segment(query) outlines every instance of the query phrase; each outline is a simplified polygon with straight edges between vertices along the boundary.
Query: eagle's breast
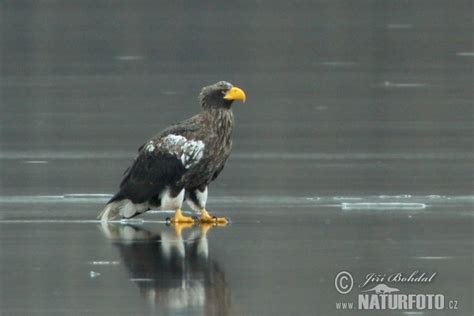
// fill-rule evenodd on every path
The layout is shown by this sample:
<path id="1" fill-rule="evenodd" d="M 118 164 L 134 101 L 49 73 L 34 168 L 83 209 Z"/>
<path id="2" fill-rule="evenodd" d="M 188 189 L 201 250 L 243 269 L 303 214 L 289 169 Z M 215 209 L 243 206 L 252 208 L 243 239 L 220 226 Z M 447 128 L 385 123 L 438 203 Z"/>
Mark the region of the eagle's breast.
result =
<path id="1" fill-rule="evenodd" d="M 201 123 L 201 127 L 195 139 L 203 139 L 202 154 L 199 150 L 195 156 L 200 156 L 189 168 L 183 176 L 180 182 L 187 187 L 196 187 L 201 185 L 210 183 L 215 177 L 216 173 L 223 169 L 222 168 L 230 154 L 232 143 L 232 133 L 234 121 L 232 111 L 228 110 L 208 110 L 202 119 Z M 195 153 L 191 149 L 190 152 Z"/>
<path id="2" fill-rule="evenodd" d="M 212 128 L 213 139 L 210 143 L 212 144 L 213 148 L 211 153 L 212 159 L 216 164 L 216 166 L 227 159 L 230 154 L 230 152 L 232 145 L 232 134 L 234 122 L 233 113 L 229 110 L 224 111 L 220 110 L 211 117 L 210 125 L 214 128 Z"/>

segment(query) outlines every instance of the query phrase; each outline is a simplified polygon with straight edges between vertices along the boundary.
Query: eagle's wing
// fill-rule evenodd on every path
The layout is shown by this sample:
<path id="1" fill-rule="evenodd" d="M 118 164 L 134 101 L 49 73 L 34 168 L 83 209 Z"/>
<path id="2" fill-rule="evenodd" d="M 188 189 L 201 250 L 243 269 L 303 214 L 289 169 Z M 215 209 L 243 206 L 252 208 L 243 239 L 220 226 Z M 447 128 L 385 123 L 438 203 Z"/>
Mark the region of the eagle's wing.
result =
<path id="1" fill-rule="evenodd" d="M 120 185 L 120 190 L 110 202 L 125 198 L 129 199 L 134 203 L 143 203 L 150 200 L 161 192 L 168 184 L 173 183 L 180 179 L 184 173 L 185 169 L 181 162 L 174 156 L 165 152 L 161 152 L 155 153 L 142 150 L 131 166 L 126 172 Z"/>
<path id="2" fill-rule="evenodd" d="M 211 181 L 213 181 L 217 178 L 224 168 L 225 166 L 225 162 L 226 161 L 222 162 L 218 169 L 215 171 L 211 179 Z"/>
<path id="3" fill-rule="evenodd" d="M 114 196 L 110 202 L 121 199 L 128 198 L 134 203 L 142 203 L 148 201 L 156 196 L 168 185 L 176 182 L 182 177 L 186 170 L 195 164 L 202 158 L 204 151 L 204 142 L 190 138 L 199 130 L 199 126 L 192 120 L 188 120 L 176 125 L 168 128 L 144 144 L 139 148 L 138 155 L 131 167 L 127 169 L 120 185 L 120 191 Z"/>

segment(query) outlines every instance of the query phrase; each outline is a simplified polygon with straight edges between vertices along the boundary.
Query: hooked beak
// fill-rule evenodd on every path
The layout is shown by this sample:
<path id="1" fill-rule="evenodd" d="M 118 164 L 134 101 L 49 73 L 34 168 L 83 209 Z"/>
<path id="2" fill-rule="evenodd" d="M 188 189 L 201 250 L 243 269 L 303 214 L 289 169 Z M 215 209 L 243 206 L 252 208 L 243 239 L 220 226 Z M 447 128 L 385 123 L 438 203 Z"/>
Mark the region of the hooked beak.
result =
<path id="1" fill-rule="evenodd" d="M 224 99 L 229 100 L 239 100 L 245 103 L 246 97 L 246 96 L 243 90 L 237 87 L 234 87 L 227 91 L 227 92 L 224 97 Z"/>

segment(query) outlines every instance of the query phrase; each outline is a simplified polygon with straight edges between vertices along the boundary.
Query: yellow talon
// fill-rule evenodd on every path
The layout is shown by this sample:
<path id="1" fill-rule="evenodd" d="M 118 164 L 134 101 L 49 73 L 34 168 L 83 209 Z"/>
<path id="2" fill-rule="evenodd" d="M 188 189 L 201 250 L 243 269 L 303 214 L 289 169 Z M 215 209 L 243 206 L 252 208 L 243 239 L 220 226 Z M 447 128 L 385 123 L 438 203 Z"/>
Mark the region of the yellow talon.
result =
<path id="1" fill-rule="evenodd" d="M 206 209 L 202 209 L 201 211 L 200 222 L 205 223 L 212 223 L 214 222 L 214 218 L 208 213 Z"/>
<path id="2" fill-rule="evenodd" d="M 183 215 L 181 209 L 177 209 L 175 213 L 175 216 L 170 219 L 171 223 L 194 223 L 194 221 L 192 217 Z"/>
<path id="3" fill-rule="evenodd" d="M 228 220 L 224 217 L 214 217 L 209 214 L 206 209 L 202 209 L 201 211 L 201 215 L 199 219 L 200 222 L 203 223 L 210 223 L 215 224 L 224 225 L 228 223 Z"/>

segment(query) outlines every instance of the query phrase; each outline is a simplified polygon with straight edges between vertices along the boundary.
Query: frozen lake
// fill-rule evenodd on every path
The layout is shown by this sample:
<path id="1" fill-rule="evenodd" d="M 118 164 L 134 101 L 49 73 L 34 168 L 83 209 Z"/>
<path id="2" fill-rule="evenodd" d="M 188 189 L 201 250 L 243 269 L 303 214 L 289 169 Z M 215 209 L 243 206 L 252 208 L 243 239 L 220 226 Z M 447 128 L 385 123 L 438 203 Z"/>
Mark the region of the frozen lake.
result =
<path id="1" fill-rule="evenodd" d="M 367 315 L 366 311 L 340 311 L 335 304 L 354 300 L 360 289 L 343 296 L 335 289 L 335 275 L 348 270 L 359 283 L 368 273 L 437 273 L 431 284 L 388 284 L 404 293 L 440 293 L 459 304 L 452 315 L 472 315 L 474 242 L 473 145 L 474 59 L 472 1 L 456 1 L 456 6 L 440 1 L 342 1 L 244 1 L 236 3 L 165 4 L 149 1 L 122 3 L 111 1 L 20 1 L 0 3 L 0 315 L 116 314 L 233 315 Z M 233 222 L 225 227 L 191 227 L 182 229 L 182 237 L 164 222 L 168 212 L 151 212 L 133 222 L 102 225 L 94 219 L 114 190 L 142 142 L 166 126 L 200 111 L 196 98 L 202 86 L 226 79 L 247 91 L 248 103 L 234 105 L 236 124 L 233 153 L 220 177 L 210 188 L 209 209 L 217 215 L 228 216 Z M 439 311 L 424 310 L 415 315 L 439 315 Z M 395 310 L 388 315 L 409 315 Z"/>

